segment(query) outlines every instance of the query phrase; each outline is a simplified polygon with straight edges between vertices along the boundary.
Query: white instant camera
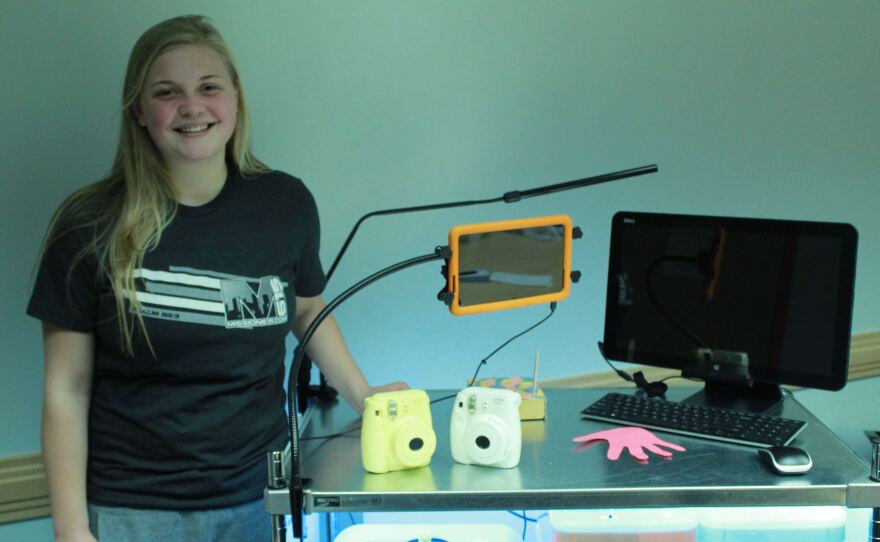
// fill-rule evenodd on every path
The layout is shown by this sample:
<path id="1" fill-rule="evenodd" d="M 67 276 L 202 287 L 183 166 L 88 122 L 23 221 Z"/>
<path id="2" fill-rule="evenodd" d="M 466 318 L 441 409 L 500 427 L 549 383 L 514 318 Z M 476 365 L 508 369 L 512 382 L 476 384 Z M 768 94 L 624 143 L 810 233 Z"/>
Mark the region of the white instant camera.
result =
<path id="1" fill-rule="evenodd" d="M 425 391 L 416 389 L 378 393 L 366 398 L 363 418 L 361 444 L 363 466 L 368 472 L 381 474 L 388 472 L 414 468 L 428 465 L 436 448 L 436 438 L 432 425 L 429 397 Z"/>
<path id="2" fill-rule="evenodd" d="M 521 398 L 519 394 L 510 390 L 478 387 L 469 387 L 460 391 L 457 395 L 451 418 L 450 435 L 451 451 L 454 460 L 460 463 L 505 468 L 515 467 L 519 464 L 522 442 L 519 409 Z"/>

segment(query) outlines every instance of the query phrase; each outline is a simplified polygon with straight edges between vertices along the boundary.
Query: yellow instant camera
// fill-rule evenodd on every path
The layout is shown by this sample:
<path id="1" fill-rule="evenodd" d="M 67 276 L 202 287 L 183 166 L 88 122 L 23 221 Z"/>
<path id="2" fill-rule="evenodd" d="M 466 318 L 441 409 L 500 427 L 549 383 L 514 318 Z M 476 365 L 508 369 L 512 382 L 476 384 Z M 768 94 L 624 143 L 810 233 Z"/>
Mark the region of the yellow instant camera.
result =
<path id="1" fill-rule="evenodd" d="M 366 398 L 363 416 L 361 443 L 363 467 L 370 473 L 383 473 L 419 467 L 428 465 L 436 448 L 436 437 L 433 431 L 429 397 L 424 390 L 404 390 L 379 393 Z"/>

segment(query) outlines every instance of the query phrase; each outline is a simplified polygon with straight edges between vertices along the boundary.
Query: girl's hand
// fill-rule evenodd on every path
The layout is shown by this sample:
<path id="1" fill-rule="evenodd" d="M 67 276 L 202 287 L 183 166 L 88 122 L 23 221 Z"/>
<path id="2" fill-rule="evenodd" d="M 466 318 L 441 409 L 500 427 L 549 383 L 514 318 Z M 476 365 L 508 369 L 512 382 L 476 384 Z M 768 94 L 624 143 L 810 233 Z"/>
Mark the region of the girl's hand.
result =
<path id="1" fill-rule="evenodd" d="M 363 412 L 364 400 L 368 397 L 377 393 L 404 390 L 410 389 L 410 386 L 406 383 L 402 381 L 397 381 L 379 386 L 369 386 L 360 403 L 361 407 L 359 411 Z"/>
<path id="2" fill-rule="evenodd" d="M 397 391 L 410 389 L 409 385 L 402 381 L 396 381 L 381 386 L 375 387 L 370 387 L 367 396 L 373 395 L 377 393 L 393 391 Z"/>

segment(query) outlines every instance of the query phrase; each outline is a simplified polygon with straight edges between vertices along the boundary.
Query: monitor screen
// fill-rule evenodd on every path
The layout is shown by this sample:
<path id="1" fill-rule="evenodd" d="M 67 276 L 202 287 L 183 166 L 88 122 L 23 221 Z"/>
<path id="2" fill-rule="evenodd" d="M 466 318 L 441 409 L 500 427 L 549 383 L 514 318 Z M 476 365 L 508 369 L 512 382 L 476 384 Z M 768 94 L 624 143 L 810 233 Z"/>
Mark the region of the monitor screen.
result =
<path id="1" fill-rule="evenodd" d="M 857 232 L 850 224 L 625 212 L 616 213 L 612 224 L 604 338 L 604 353 L 609 359 L 682 370 L 683 374 L 711 381 L 732 381 L 750 386 L 754 383 L 784 384 L 832 390 L 843 388 L 847 378 L 857 242 Z"/>

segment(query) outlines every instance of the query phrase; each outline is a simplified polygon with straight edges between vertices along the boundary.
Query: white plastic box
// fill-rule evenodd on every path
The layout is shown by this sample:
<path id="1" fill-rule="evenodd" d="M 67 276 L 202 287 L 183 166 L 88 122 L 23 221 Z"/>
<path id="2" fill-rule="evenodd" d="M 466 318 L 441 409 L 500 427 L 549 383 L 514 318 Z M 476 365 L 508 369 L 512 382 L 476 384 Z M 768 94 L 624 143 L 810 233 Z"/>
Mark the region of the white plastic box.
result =
<path id="1" fill-rule="evenodd" d="M 847 516 L 844 507 L 830 506 L 783 507 L 715 508 L 697 508 L 700 542 L 840 542 L 845 541 Z"/>
<path id="2" fill-rule="evenodd" d="M 334 542 L 406 542 L 438 539 L 447 542 L 520 542 L 520 536 L 507 525 L 483 524 L 445 524 L 429 525 L 409 524 L 389 525 L 365 524 L 350 526 L 339 533 Z"/>
<path id="3" fill-rule="evenodd" d="M 696 514 L 692 508 L 676 508 L 656 509 L 647 508 L 643 509 L 600 509 L 578 510 L 554 510 L 549 512 L 550 524 L 553 542 L 692 542 L 696 540 L 697 524 Z"/>

